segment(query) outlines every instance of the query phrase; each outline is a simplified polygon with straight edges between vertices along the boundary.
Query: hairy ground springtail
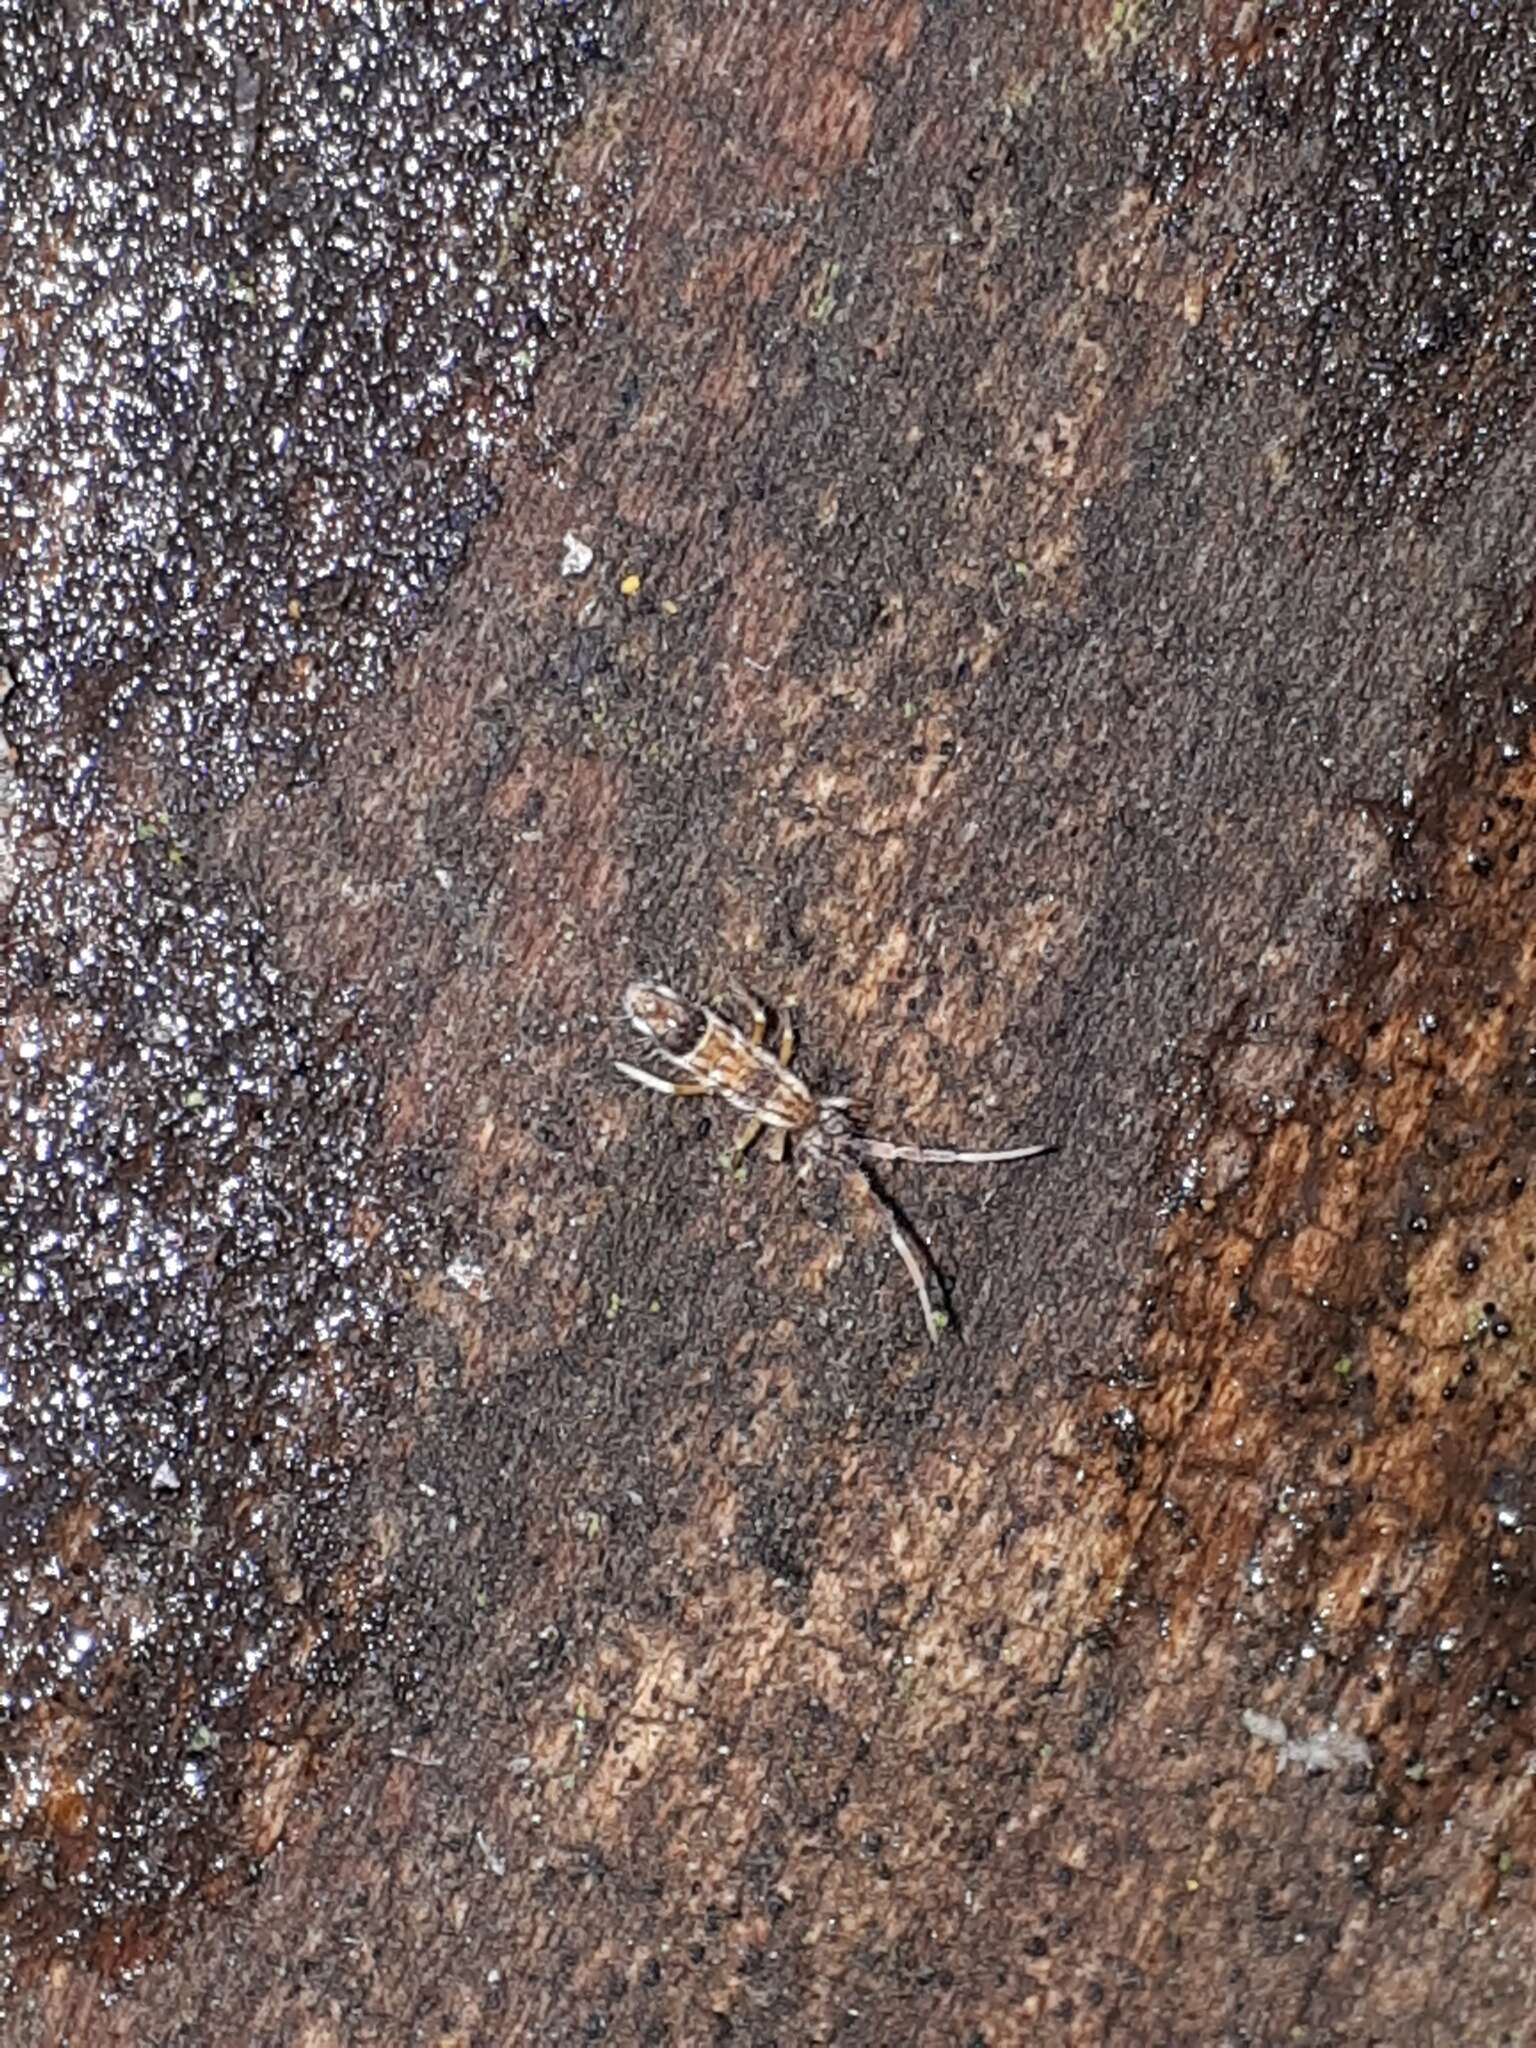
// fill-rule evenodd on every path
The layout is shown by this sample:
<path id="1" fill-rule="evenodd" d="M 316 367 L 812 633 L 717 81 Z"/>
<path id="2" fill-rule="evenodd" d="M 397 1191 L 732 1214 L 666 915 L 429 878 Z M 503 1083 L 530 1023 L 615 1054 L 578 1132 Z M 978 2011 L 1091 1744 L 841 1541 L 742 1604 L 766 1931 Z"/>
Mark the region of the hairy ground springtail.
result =
<path id="1" fill-rule="evenodd" d="M 888 1199 L 872 1179 L 864 1162 L 992 1163 L 1034 1158 L 1055 1149 L 1047 1144 L 983 1151 L 904 1145 L 863 1133 L 852 1098 L 814 1095 L 790 1068 L 796 1044 L 791 1022 L 783 1020 L 777 1055 L 766 1046 L 767 1014 L 754 1000 L 751 1037 L 705 1006 L 688 1001 L 661 983 L 636 981 L 624 991 L 624 1012 L 633 1026 L 683 1078 L 674 1080 L 622 1061 L 614 1063 L 627 1078 L 666 1095 L 719 1095 L 746 1119 L 733 1151 L 739 1159 L 766 1127 L 774 1159 L 782 1161 L 789 1138 L 798 1140 L 805 1170 L 832 1164 L 853 1180 L 884 1214 L 892 1241 L 917 1290 L 929 1340 L 938 1343 L 940 1323 L 931 1300 L 923 1254 Z"/>

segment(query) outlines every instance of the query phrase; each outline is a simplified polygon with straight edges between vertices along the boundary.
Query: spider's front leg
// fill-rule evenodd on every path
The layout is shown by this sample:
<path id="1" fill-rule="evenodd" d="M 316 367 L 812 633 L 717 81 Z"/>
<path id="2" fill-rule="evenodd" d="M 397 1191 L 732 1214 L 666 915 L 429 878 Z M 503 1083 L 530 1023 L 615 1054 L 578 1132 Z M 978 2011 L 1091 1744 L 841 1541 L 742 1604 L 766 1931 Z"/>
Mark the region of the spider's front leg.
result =
<path id="1" fill-rule="evenodd" d="M 780 1040 L 778 1054 L 780 1064 L 787 1068 L 792 1065 L 797 1043 L 792 1013 L 794 997 L 785 998 L 780 1014 Z"/>
<path id="2" fill-rule="evenodd" d="M 638 1084 L 665 1095 L 682 1097 L 695 1096 L 709 1092 L 707 1084 L 694 1080 L 674 1081 L 622 1061 L 614 1061 L 614 1065 L 617 1071 Z"/>

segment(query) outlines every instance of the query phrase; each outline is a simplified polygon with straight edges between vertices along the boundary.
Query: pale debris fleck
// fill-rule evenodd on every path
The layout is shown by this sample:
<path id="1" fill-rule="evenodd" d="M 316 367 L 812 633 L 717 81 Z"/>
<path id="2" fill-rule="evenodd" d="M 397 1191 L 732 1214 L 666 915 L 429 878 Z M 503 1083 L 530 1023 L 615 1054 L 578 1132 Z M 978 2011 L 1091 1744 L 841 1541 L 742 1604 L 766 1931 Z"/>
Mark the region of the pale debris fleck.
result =
<path id="1" fill-rule="evenodd" d="M 454 1258 L 446 1269 L 447 1277 L 454 1285 L 477 1299 L 485 1298 L 486 1288 L 484 1271 L 481 1265 L 461 1255 Z"/>
<path id="2" fill-rule="evenodd" d="M 590 568 L 594 559 L 593 549 L 573 533 L 568 532 L 564 537 L 564 548 L 560 569 L 561 575 L 568 578 L 584 576 Z"/>
<path id="3" fill-rule="evenodd" d="M 1288 1764 L 1295 1764 L 1310 1772 L 1363 1768 L 1371 1769 L 1372 1753 L 1368 1742 L 1331 1724 L 1317 1735 L 1293 1739 L 1282 1720 L 1251 1710 L 1244 1710 L 1241 1716 L 1243 1726 L 1250 1735 L 1274 1747 L 1279 1753 L 1277 1769 L 1283 1771 Z"/>

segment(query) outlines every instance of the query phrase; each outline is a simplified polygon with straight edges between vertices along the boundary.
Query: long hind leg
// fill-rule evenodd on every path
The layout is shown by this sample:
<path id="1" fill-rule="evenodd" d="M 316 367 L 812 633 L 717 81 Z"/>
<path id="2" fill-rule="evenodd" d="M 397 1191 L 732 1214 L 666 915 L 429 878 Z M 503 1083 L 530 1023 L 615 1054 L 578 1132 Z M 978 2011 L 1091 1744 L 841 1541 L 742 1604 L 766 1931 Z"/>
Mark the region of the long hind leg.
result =
<path id="1" fill-rule="evenodd" d="M 878 1208 L 886 1223 L 891 1241 L 906 1268 L 918 1295 L 926 1332 L 931 1343 L 938 1346 L 941 1331 L 940 1310 L 936 1310 L 929 1290 L 927 1262 L 913 1235 L 905 1226 L 892 1203 L 862 1166 L 848 1163 L 846 1170 L 857 1182 L 867 1198 Z"/>

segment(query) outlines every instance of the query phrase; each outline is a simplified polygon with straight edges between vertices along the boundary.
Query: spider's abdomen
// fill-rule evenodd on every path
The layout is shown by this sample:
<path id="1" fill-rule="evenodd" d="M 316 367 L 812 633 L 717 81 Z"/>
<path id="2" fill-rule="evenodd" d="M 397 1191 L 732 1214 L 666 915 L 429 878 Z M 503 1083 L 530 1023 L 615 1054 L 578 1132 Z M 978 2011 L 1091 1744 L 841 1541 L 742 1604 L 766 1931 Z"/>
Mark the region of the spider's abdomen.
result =
<path id="1" fill-rule="evenodd" d="M 768 1126 L 792 1132 L 808 1129 L 815 1122 L 816 1103 L 805 1085 L 771 1053 L 747 1040 L 739 1031 L 712 1013 L 707 1013 L 708 1029 L 689 1066 L 699 1079 L 747 1118 L 759 1118 Z"/>

